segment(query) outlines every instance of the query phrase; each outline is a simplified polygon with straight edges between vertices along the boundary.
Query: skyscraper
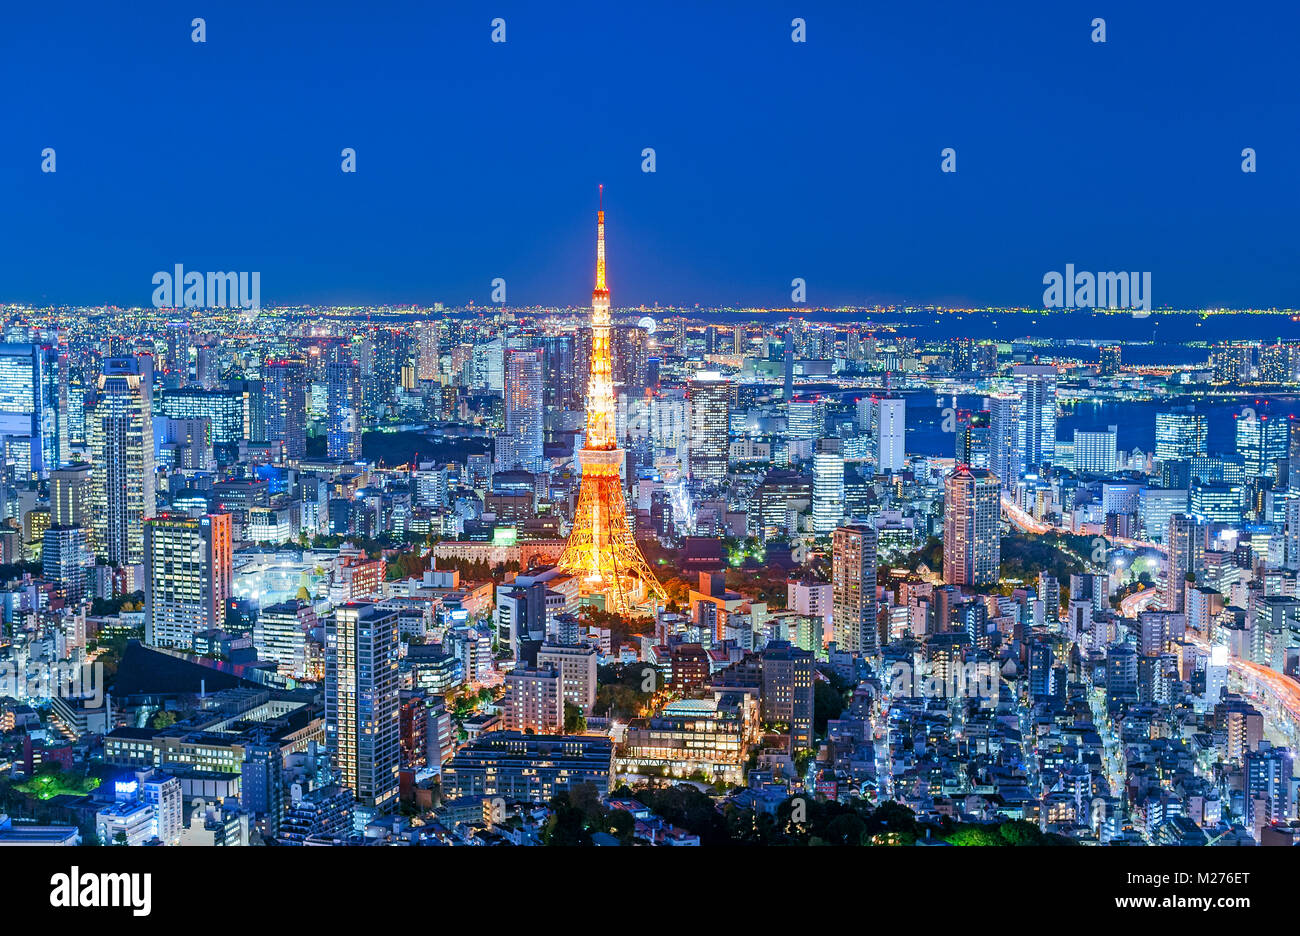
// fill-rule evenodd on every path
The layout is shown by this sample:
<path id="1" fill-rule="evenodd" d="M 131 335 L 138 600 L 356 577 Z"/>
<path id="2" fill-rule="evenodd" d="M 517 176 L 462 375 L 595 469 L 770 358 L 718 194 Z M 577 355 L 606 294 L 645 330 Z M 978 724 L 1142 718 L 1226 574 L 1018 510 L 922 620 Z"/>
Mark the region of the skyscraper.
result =
<path id="1" fill-rule="evenodd" d="M 351 460 L 361 456 L 361 428 L 362 406 L 359 362 L 353 357 L 351 345 L 335 343 L 328 348 L 325 367 L 327 390 L 327 457 Z"/>
<path id="2" fill-rule="evenodd" d="M 1015 388 L 1020 400 L 1020 451 L 1022 470 L 1035 472 L 1041 466 L 1052 464 L 1055 458 L 1057 429 L 1056 398 L 1057 369 L 1050 365 L 1019 365 L 1012 368 Z"/>
<path id="3" fill-rule="evenodd" d="M 994 584 L 999 580 L 1000 556 L 1000 486 L 996 477 L 987 470 L 959 466 L 945 481 L 944 536 L 943 544 L 944 578 L 945 583 L 976 586 Z"/>
<path id="4" fill-rule="evenodd" d="M 812 520 L 813 532 L 820 534 L 830 534 L 843 520 L 845 512 L 845 464 L 838 439 L 829 438 L 819 440 L 813 459 Z"/>
<path id="5" fill-rule="evenodd" d="M 1245 473 L 1248 478 L 1266 477 L 1276 479 L 1278 475 L 1278 463 L 1288 457 L 1290 441 L 1290 425 L 1287 420 L 1267 414 L 1257 414 L 1250 413 L 1244 416 L 1235 416 L 1237 453 L 1242 457 Z"/>
<path id="6" fill-rule="evenodd" d="M 399 624 L 397 611 L 383 609 L 372 603 L 349 602 L 336 608 L 333 617 L 327 620 L 325 656 L 326 742 L 339 783 L 350 790 L 358 803 L 358 821 L 391 811 L 397 803 L 400 748 L 400 710 L 398 668 Z"/>
<path id="7" fill-rule="evenodd" d="M 152 370 L 136 358 L 120 357 L 107 359 L 98 383 L 98 394 L 93 413 L 88 413 L 93 464 L 92 477 L 93 516 L 97 555 L 116 565 L 137 565 L 144 560 L 144 521 L 155 514 L 154 444 L 151 411 L 151 391 L 148 384 Z"/>
<path id="8" fill-rule="evenodd" d="M 870 525 L 853 525 L 836 529 L 832 536 L 832 612 L 834 635 L 838 648 L 850 652 L 870 655 L 879 652 L 881 641 L 878 624 L 878 604 L 876 594 L 877 566 L 877 530 Z"/>
<path id="9" fill-rule="evenodd" d="M 956 439 L 955 460 L 957 464 L 965 464 L 971 467 L 990 469 L 991 436 L 990 415 L 987 410 L 980 411 L 958 410 L 956 414 Z"/>
<path id="10" fill-rule="evenodd" d="M 1188 574 L 1194 574 L 1202 566 L 1208 542 L 1208 527 L 1192 516 L 1179 513 L 1170 516 L 1165 542 L 1168 549 L 1168 558 L 1164 596 L 1164 606 L 1167 610 L 1181 612 L 1185 606 L 1186 582 Z"/>
<path id="11" fill-rule="evenodd" d="M 60 360 L 57 350 L 37 344 L 20 344 L 2 343 L 0 347 L 0 437 L 21 441 L 27 453 L 24 460 L 29 466 L 29 479 L 46 478 L 49 472 L 67 459 L 66 379 L 61 378 Z"/>
<path id="12" fill-rule="evenodd" d="M 687 384 L 690 407 L 689 473 L 692 480 L 707 483 L 720 483 L 726 479 L 729 451 L 729 423 L 731 383 L 718 372 L 701 371 Z"/>
<path id="13" fill-rule="evenodd" d="M 1105 431 L 1084 431 L 1076 429 L 1074 433 L 1073 450 L 1074 469 L 1078 472 L 1092 474 L 1111 474 L 1116 470 L 1117 458 L 1117 426 L 1111 426 Z"/>
<path id="14" fill-rule="evenodd" d="M 504 403 L 504 433 L 496 439 L 496 469 L 506 471 L 521 470 L 537 474 L 544 468 L 543 447 L 544 400 L 542 387 L 543 365 L 543 353 L 541 349 L 508 349 L 505 353 Z"/>
<path id="15" fill-rule="evenodd" d="M 998 479 L 1003 488 L 1014 489 L 1023 470 L 1020 441 L 1020 400 L 1013 396 L 995 396 L 989 398 L 990 430 L 989 469 Z"/>
<path id="16" fill-rule="evenodd" d="M 900 397 L 872 397 L 871 432 L 878 473 L 892 473 L 902 471 L 905 461 L 905 399 Z"/>
<path id="17" fill-rule="evenodd" d="M 1183 459 L 1207 454 L 1208 428 L 1204 414 L 1186 412 L 1158 412 L 1155 417 L 1155 456 L 1157 460 Z"/>
<path id="18" fill-rule="evenodd" d="M 265 440 L 282 442 L 287 458 L 300 458 L 306 454 L 306 412 L 307 370 L 305 359 L 291 357 L 273 359 L 266 362 L 263 368 L 266 398 L 265 413 Z"/>
<path id="19" fill-rule="evenodd" d="M 195 632 L 223 626 L 232 582 L 232 520 L 230 514 L 212 514 L 196 517 L 173 514 L 165 514 L 147 520 L 144 530 L 145 560 L 145 643 L 152 646 L 190 649 Z"/>

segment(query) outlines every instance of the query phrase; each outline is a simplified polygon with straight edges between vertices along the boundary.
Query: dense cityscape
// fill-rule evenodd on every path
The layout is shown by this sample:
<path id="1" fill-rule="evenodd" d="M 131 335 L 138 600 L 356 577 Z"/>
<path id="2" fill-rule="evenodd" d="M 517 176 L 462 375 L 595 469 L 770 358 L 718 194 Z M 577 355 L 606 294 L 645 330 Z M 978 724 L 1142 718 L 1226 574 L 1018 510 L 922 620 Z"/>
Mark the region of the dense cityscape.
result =
<path id="1" fill-rule="evenodd" d="M 1019 339 L 953 335 L 1017 311 L 929 309 L 624 309 L 610 304 L 603 209 L 595 226 L 595 287 L 590 308 L 5 308 L 0 360 L 0 592 L 4 629 L 0 645 L 0 845 L 1056 845 L 1295 845 L 1300 839 L 1293 755 L 1300 737 L 1300 340 L 1044 338 L 1018 320 Z M 1166 332 L 1209 319 L 1165 314 Z M 1101 314 L 1131 336 L 1138 318 Z"/>

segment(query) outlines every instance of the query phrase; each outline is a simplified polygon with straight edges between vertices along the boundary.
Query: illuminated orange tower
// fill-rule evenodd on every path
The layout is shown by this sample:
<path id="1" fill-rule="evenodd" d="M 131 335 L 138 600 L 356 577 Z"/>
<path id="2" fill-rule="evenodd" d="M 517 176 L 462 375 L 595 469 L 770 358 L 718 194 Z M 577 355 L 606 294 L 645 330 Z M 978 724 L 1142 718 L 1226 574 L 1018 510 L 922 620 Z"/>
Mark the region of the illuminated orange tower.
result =
<path id="1" fill-rule="evenodd" d="M 610 340 L 610 302 L 606 279 L 603 200 L 602 184 L 598 217 L 596 280 L 593 292 L 589 390 L 586 404 L 587 426 L 585 444 L 579 455 L 582 474 L 580 493 L 571 531 L 559 563 L 560 570 L 579 577 L 582 595 L 603 594 L 606 610 L 625 613 L 645 603 L 650 596 L 666 601 L 666 595 L 637 545 L 627 521 L 625 499 L 620 474 L 625 453 L 617 445 Z"/>

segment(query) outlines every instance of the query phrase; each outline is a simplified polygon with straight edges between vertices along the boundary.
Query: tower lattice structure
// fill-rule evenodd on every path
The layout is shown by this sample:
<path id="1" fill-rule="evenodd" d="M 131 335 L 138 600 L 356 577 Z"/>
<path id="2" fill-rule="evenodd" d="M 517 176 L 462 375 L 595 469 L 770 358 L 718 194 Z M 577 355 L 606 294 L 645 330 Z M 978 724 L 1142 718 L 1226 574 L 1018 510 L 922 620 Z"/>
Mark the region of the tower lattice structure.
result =
<path id="1" fill-rule="evenodd" d="M 559 564 L 560 570 L 579 577 L 582 595 L 604 594 L 606 610 L 627 614 L 652 596 L 665 601 L 667 595 L 646 562 L 627 522 L 625 497 L 620 474 L 625 453 L 617 445 L 612 375 L 610 299 L 606 279 L 603 199 L 603 186 L 598 214 L 596 280 L 592 301 L 590 376 L 586 405 L 587 427 L 584 447 L 578 454 L 583 476 L 572 528 Z"/>

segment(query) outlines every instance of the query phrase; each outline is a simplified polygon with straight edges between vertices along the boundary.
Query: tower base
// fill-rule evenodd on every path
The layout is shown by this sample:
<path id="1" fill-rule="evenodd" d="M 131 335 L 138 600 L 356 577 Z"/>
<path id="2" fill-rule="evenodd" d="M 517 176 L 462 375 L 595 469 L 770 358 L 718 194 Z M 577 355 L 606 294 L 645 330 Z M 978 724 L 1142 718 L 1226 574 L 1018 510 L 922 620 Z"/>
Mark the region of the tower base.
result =
<path id="1" fill-rule="evenodd" d="M 578 454 L 582 470 L 581 487 L 572 529 L 559 563 L 560 570 L 579 578 L 581 595 L 604 594 L 606 610 L 627 615 L 651 599 L 666 600 L 666 593 L 649 567 L 627 523 L 626 506 L 620 474 L 624 454 L 621 449 L 584 450 Z"/>

